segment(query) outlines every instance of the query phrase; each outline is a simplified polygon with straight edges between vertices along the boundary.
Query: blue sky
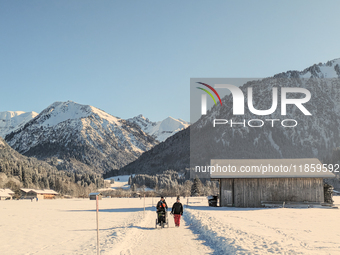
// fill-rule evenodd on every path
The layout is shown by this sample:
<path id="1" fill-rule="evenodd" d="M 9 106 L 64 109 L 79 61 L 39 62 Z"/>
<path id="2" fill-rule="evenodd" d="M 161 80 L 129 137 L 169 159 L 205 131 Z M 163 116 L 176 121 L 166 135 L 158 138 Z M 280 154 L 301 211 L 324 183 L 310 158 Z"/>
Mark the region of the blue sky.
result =
<path id="1" fill-rule="evenodd" d="M 340 35 L 338 30 L 340 26 L 339 1 L 143 1 L 25 1 L 10 1 L 0 0 L 0 111 L 16 110 L 40 112 L 53 102 L 70 100 L 95 106 L 115 116 L 126 118 L 132 117 L 141 113 L 155 122 L 169 116 L 189 120 L 190 78 L 203 77 L 265 77 L 289 70 L 301 70 L 315 63 L 324 62 L 340 57 Z"/>

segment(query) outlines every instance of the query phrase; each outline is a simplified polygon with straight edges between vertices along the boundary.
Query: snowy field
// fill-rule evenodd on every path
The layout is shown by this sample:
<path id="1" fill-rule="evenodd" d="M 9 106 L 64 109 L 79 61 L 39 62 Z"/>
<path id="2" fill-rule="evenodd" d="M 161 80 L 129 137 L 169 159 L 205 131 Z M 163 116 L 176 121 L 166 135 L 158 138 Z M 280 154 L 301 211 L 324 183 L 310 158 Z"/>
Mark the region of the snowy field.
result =
<path id="1" fill-rule="evenodd" d="M 129 186 L 128 183 L 129 177 L 132 175 L 123 175 L 119 176 L 111 177 L 105 180 L 109 180 L 113 179 L 115 183 L 111 184 L 111 187 L 106 189 L 99 189 L 99 191 L 101 191 L 113 189 L 117 189 L 121 188 L 124 189 L 128 189 L 130 188 L 130 184 Z"/>
<path id="2" fill-rule="evenodd" d="M 100 210 L 99 214 L 100 242 L 101 254 L 215 254 L 340 254 L 340 210 L 334 209 L 291 209 L 281 208 L 273 209 L 209 208 L 205 198 L 190 198 L 180 228 L 175 228 L 172 218 L 170 218 L 170 228 L 155 229 L 155 223 L 156 215 L 154 207 L 159 198 L 147 198 L 145 214 L 143 208 L 144 200 L 137 198 L 105 198 L 99 202 Z M 14 255 L 19 254 L 96 254 L 96 221 L 95 202 L 87 199 L 71 199 L 69 200 L 41 200 L 35 203 L 29 200 L 11 201 L 0 201 L 0 254 Z M 167 198 L 168 206 L 173 205 L 174 199 Z M 340 205 L 340 197 L 334 197 L 335 203 Z M 182 199 L 183 204 L 187 203 L 187 199 Z"/>
<path id="3" fill-rule="evenodd" d="M 130 185 L 128 183 L 129 177 L 132 175 L 119 175 L 121 176 L 116 176 L 105 179 L 106 180 L 114 180 L 114 183 L 112 184 L 110 184 L 110 188 L 104 188 L 97 190 L 100 191 L 107 191 L 121 189 L 126 189 L 124 190 L 130 189 Z M 153 189 L 148 188 L 144 188 L 143 191 L 153 191 Z M 137 191 L 142 189 L 138 188 L 137 187 Z M 133 174 L 132 176 L 134 177 L 135 175 Z"/>
<path id="4" fill-rule="evenodd" d="M 187 224 L 191 224 L 194 233 L 198 234 L 200 239 L 206 240 L 211 247 L 216 247 L 215 254 L 340 254 L 340 210 L 337 209 L 291 208 L 214 208 L 214 209 L 198 204 L 187 207 L 184 219 L 185 219 Z M 333 198 L 336 205 L 340 207 L 340 197 L 338 196 Z"/>

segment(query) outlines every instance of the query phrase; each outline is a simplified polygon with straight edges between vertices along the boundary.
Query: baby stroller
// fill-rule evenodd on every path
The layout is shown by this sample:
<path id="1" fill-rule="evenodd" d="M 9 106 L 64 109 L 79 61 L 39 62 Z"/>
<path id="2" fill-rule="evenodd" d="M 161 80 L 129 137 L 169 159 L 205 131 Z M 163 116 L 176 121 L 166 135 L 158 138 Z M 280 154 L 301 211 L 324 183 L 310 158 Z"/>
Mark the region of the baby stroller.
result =
<path id="1" fill-rule="evenodd" d="M 157 217 L 155 226 L 156 230 L 159 225 L 162 228 L 164 228 L 164 225 L 168 225 L 166 226 L 169 227 L 168 216 L 168 212 L 164 211 L 157 211 L 159 212 L 155 212 L 157 213 Z"/>

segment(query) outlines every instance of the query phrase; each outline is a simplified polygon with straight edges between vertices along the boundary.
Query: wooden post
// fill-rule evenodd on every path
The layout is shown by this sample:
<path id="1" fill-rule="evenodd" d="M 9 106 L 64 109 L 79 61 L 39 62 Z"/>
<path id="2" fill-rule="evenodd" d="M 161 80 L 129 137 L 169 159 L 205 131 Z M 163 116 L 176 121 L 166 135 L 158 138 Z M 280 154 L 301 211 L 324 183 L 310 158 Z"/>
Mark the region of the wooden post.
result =
<path id="1" fill-rule="evenodd" d="M 189 198 L 187 198 L 187 207 L 189 203 Z"/>
<path id="2" fill-rule="evenodd" d="M 98 195 L 96 195 L 96 216 L 97 232 L 97 255 L 99 255 L 100 254 L 99 249 L 99 219 L 98 215 L 99 211 L 98 199 Z"/>
<path id="3" fill-rule="evenodd" d="M 145 193 L 144 196 L 144 210 L 143 215 L 145 218 Z"/>

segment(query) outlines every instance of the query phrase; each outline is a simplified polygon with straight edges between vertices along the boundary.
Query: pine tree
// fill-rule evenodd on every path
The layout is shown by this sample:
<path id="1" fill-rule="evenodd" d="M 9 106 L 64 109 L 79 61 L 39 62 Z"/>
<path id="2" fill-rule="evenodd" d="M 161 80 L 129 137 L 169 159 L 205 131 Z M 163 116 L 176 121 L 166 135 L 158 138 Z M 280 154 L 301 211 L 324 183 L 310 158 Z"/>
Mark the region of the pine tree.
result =
<path id="1" fill-rule="evenodd" d="M 196 176 L 191 187 L 191 196 L 198 196 L 202 195 L 204 191 L 203 188 L 204 188 L 202 183 L 198 177 Z"/>

